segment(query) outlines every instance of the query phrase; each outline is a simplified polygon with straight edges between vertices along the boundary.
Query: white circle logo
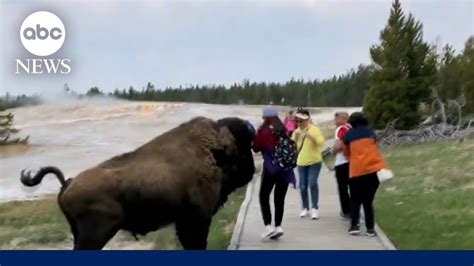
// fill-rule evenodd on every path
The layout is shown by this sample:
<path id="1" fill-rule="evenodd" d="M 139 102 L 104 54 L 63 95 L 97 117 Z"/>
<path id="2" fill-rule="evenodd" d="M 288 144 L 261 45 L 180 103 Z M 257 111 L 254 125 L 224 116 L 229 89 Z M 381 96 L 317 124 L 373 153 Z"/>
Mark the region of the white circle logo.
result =
<path id="1" fill-rule="evenodd" d="M 62 46 L 64 42 L 66 33 L 64 25 L 60 18 L 51 12 L 43 11 L 39 11 L 31 14 L 24 20 L 21 26 L 20 33 L 21 41 L 26 50 L 35 55 L 40 56 L 48 56 L 58 51 Z"/>

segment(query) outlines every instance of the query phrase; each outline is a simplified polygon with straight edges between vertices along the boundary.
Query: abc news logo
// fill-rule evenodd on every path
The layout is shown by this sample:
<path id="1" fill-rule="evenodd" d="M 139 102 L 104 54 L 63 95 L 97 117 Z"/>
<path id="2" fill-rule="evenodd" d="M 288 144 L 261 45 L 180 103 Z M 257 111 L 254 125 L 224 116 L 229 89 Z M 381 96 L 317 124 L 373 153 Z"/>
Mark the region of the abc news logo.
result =
<path id="1" fill-rule="evenodd" d="M 27 40 L 36 40 L 36 37 L 37 38 L 41 40 L 46 40 L 49 36 L 54 40 L 58 40 L 63 36 L 62 31 L 60 28 L 56 27 L 52 28 L 49 32 L 47 28 L 42 27 L 38 24 L 36 24 L 36 31 L 35 29 L 30 27 L 26 28 L 23 32 L 23 37 Z"/>
<path id="2" fill-rule="evenodd" d="M 43 11 L 39 11 L 31 14 L 23 21 L 20 31 L 20 39 L 25 49 L 34 55 L 42 57 L 50 56 L 59 50 L 63 45 L 66 35 L 66 31 L 63 23 L 60 18 L 51 12 Z M 32 58 L 34 59 L 16 59 L 16 74 L 67 74 L 71 72 L 70 59 Z"/>

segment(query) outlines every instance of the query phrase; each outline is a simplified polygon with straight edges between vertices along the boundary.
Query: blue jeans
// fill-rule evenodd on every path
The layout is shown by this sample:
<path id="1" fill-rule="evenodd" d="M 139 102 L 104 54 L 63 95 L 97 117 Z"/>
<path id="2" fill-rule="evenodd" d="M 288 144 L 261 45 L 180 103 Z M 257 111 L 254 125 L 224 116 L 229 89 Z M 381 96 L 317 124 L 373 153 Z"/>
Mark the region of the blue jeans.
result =
<path id="1" fill-rule="evenodd" d="M 311 208 L 319 209 L 318 203 L 319 199 L 319 194 L 318 179 L 321 168 L 321 162 L 319 162 L 314 164 L 306 166 L 298 166 L 299 180 L 299 185 L 302 201 L 302 205 L 303 209 L 310 209 L 308 198 L 308 187 L 309 187 L 311 198 Z"/>

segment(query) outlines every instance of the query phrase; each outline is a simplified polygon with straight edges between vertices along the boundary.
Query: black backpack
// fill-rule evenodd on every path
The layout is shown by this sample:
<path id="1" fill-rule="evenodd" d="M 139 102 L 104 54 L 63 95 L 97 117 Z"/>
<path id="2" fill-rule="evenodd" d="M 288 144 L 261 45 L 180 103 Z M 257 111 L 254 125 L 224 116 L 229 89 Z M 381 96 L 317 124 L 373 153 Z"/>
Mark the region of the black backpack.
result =
<path id="1" fill-rule="evenodd" d="M 272 161 L 273 165 L 277 166 L 283 170 L 291 170 L 296 167 L 296 164 L 298 152 L 296 148 L 295 142 L 291 139 L 285 134 L 278 135 L 278 139 L 273 156 Z"/>

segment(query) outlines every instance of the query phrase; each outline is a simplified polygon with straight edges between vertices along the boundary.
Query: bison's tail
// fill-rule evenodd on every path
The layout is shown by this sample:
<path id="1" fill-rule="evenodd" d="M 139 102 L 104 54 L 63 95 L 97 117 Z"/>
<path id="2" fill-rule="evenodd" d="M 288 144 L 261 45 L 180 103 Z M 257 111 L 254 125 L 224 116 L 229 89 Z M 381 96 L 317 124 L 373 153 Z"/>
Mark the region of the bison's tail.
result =
<path id="1" fill-rule="evenodd" d="M 66 187 L 67 183 L 61 170 L 60 171 L 57 167 L 49 166 L 48 167 L 44 167 L 39 170 L 32 178 L 31 173 L 31 171 L 28 171 L 25 175 L 25 170 L 21 170 L 21 176 L 20 180 L 23 185 L 30 187 L 40 184 L 44 176 L 51 173 L 56 175 L 56 176 L 60 183 L 62 187 Z"/>

